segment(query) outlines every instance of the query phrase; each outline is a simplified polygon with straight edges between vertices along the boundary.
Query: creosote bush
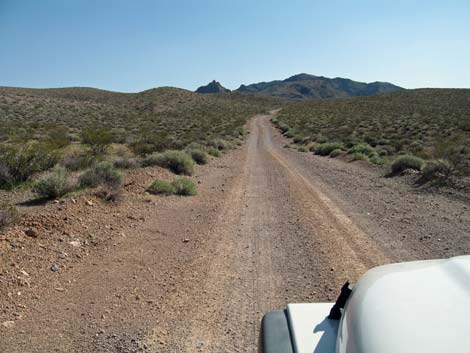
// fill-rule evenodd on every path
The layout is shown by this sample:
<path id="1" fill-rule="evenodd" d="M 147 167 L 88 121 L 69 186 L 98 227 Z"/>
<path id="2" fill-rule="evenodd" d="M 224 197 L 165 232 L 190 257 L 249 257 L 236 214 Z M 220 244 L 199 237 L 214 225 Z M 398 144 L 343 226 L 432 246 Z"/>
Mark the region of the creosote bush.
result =
<path id="1" fill-rule="evenodd" d="M 333 151 L 337 149 L 341 149 L 342 148 L 342 144 L 338 143 L 321 143 L 315 147 L 315 154 L 322 156 L 327 156 Z"/>
<path id="2" fill-rule="evenodd" d="M 157 165 L 170 170 L 176 174 L 192 175 L 194 171 L 194 162 L 190 155 L 185 152 L 181 151 L 173 150 L 169 150 L 162 153 L 154 153 L 148 156 L 143 160 L 142 165 L 145 166 L 150 166 Z"/>
<path id="3" fill-rule="evenodd" d="M 87 128 L 82 131 L 82 143 L 90 145 L 92 150 L 95 155 L 101 155 L 105 153 L 113 140 L 113 135 L 111 131 L 107 129 L 103 128 Z"/>
<path id="4" fill-rule="evenodd" d="M 424 164 L 424 160 L 418 157 L 411 155 L 403 155 L 398 157 L 392 162 L 391 169 L 392 173 L 398 173 L 403 171 L 407 169 L 411 169 L 419 171 L 421 170 Z"/>
<path id="5" fill-rule="evenodd" d="M 75 186 L 67 172 L 66 168 L 56 168 L 45 175 L 35 182 L 33 186 L 32 191 L 36 193 L 39 197 L 49 199 L 57 198 L 63 196 L 69 192 L 74 190 Z"/>
<path id="6" fill-rule="evenodd" d="M 330 152 L 329 156 L 332 158 L 336 158 L 338 156 L 342 153 L 342 150 L 340 149 L 334 149 L 334 150 Z"/>
<path id="7" fill-rule="evenodd" d="M 192 196 L 197 194 L 196 186 L 190 179 L 184 178 L 177 178 L 171 182 L 159 179 L 155 180 L 152 184 L 147 190 L 151 193 L 161 195 L 171 195 Z"/>
<path id="8" fill-rule="evenodd" d="M 124 157 L 126 156 L 116 158 L 113 162 L 114 167 L 120 169 L 131 169 L 138 168 L 140 165 L 140 161 L 135 158 Z"/>
<path id="9" fill-rule="evenodd" d="M 385 164 L 385 160 L 378 155 L 376 153 L 369 158 L 369 160 L 372 164 L 381 165 Z"/>
<path id="10" fill-rule="evenodd" d="M 79 185 L 86 187 L 96 187 L 101 185 L 105 185 L 111 187 L 117 188 L 121 186 L 122 182 L 122 176 L 120 172 L 109 162 L 105 161 L 96 164 L 90 168 L 80 175 L 79 180 Z"/>
<path id="11" fill-rule="evenodd" d="M 359 160 L 368 161 L 369 159 L 369 157 L 365 154 L 360 152 L 356 152 L 352 154 L 352 157 L 354 161 Z"/>
<path id="12" fill-rule="evenodd" d="M 376 152 L 374 148 L 367 144 L 356 144 L 358 145 L 354 145 L 349 151 L 349 153 L 353 154 L 356 153 L 361 153 L 369 157 L 376 155 Z"/>
<path id="13" fill-rule="evenodd" d="M 4 146 L 0 148 L 0 188 L 9 188 L 18 183 L 28 181 L 34 174 L 51 169 L 58 161 L 59 157 L 57 151 L 51 149 L 47 144 L 36 143 L 35 143 L 14 147 L 8 147 Z"/>
<path id="14" fill-rule="evenodd" d="M 96 157 L 92 153 L 88 151 L 72 151 L 64 156 L 62 160 L 61 165 L 65 167 L 66 169 L 74 171 L 81 170 L 89 167 L 96 161 Z"/>
<path id="15" fill-rule="evenodd" d="M 448 179 L 452 172 L 452 167 L 448 160 L 439 159 L 437 160 L 431 160 L 426 162 L 422 170 L 421 180 L 425 182 L 440 180 L 441 181 Z"/>
<path id="16" fill-rule="evenodd" d="M 178 195 L 187 196 L 192 196 L 197 194 L 196 186 L 195 185 L 192 180 L 185 178 L 176 178 L 172 183 L 176 191 L 174 192 Z"/>
<path id="17" fill-rule="evenodd" d="M 208 154 L 204 151 L 200 149 L 189 149 L 187 152 L 191 157 L 197 164 L 202 165 L 207 164 L 209 159 Z"/>
<path id="18" fill-rule="evenodd" d="M 213 147 L 209 147 L 207 150 L 207 153 L 212 156 L 215 157 L 220 157 L 221 155 L 220 151 L 217 149 Z"/>
<path id="19" fill-rule="evenodd" d="M 176 193 L 176 189 L 175 188 L 170 182 L 164 180 L 156 179 L 148 189 L 149 192 L 154 194 L 165 195 L 172 195 Z"/>

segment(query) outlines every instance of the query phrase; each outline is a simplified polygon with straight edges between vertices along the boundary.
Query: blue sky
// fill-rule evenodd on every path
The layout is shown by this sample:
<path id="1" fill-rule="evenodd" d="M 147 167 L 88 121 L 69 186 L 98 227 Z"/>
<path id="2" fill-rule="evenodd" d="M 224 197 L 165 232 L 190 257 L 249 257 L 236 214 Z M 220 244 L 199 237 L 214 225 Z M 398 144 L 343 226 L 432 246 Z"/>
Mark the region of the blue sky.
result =
<path id="1" fill-rule="evenodd" d="M 284 78 L 302 72 L 331 77 L 345 77 L 360 81 L 389 81 L 407 88 L 424 87 L 470 87 L 470 1 L 380 0 L 298 0 L 200 0 L 194 1 L 172 0 L 0 0 L 0 85 L 34 87 L 88 86 L 114 90 L 132 92 L 159 86 L 174 86 L 192 89 L 215 78 L 232 90 L 241 84 Z"/>

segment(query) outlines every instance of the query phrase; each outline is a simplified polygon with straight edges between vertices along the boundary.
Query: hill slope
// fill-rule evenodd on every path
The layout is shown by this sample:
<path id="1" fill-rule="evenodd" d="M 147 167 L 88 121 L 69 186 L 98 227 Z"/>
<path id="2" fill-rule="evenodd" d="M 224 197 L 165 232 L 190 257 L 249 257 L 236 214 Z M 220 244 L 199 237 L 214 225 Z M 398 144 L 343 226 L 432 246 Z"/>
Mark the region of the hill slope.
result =
<path id="1" fill-rule="evenodd" d="M 57 128 L 65 129 L 68 137 L 73 141 L 78 141 L 82 130 L 91 127 L 110 129 L 116 142 L 131 144 L 140 141 L 154 140 L 163 136 L 169 147 L 180 148 L 192 142 L 201 142 L 236 134 L 250 116 L 272 107 L 273 99 L 239 93 L 227 93 L 219 95 L 202 95 L 182 89 L 167 87 L 158 88 L 136 93 L 122 93 L 83 87 L 77 87 L 54 89 L 39 89 L 0 87 L 0 144 L 13 144 L 46 139 L 49 133 Z"/>
<path id="2" fill-rule="evenodd" d="M 343 98 L 355 96 L 366 96 L 400 90 L 403 89 L 390 83 L 382 82 L 364 83 L 342 78 L 336 78 L 332 79 L 321 76 L 317 76 L 306 74 L 299 74 L 281 81 L 262 82 L 249 85 L 241 85 L 237 92 L 258 93 L 271 96 L 292 99 L 309 99 L 332 98 Z"/>
<path id="3" fill-rule="evenodd" d="M 277 118 L 277 125 L 289 136 L 313 149 L 320 144 L 327 142 L 340 142 L 343 150 L 347 151 L 354 146 L 365 143 L 371 146 L 385 161 L 397 155 L 407 153 L 416 155 L 425 159 L 438 158 L 453 159 L 452 163 L 458 163 L 463 174 L 470 172 L 470 148 L 470 89 L 419 89 L 400 91 L 368 97 L 360 97 L 332 100 L 322 100 L 293 103 L 282 110 Z"/>

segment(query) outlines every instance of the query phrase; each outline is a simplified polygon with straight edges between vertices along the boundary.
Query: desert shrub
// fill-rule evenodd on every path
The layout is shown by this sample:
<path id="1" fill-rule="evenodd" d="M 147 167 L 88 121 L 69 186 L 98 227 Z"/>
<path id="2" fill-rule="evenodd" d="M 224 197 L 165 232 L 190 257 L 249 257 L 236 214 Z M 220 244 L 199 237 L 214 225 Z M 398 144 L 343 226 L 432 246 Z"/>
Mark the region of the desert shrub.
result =
<path id="1" fill-rule="evenodd" d="M 8 166 L 3 162 L 0 161 L 0 188 L 9 188 L 12 186 L 13 182 L 13 178 L 10 173 L 9 170 Z"/>
<path id="2" fill-rule="evenodd" d="M 218 149 L 211 147 L 210 146 L 207 150 L 207 153 L 212 156 L 215 157 L 220 157 L 221 155 L 220 151 Z"/>
<path id="3" fill-rule="evenodd" d="M 119 145 L 114 145 L 113 148 L 112 152 L 117 156 L 122 157 L 128 157 L 132 154 L 130 150 L 127 146 L 121 144 Z"/>
<path id="4" fill-rule="evenodd" d="M 153 194 L 164 195 L 174 195 L 189 196 L 196 195 L 197 193 L 196 185 L 189 179 L 180 177 L 170 182 L 163 180 L 158 179 L 154 181 L 148 189 L 149 192 Z"/>
<path id="5" fill-rule="evenodd" d="M 325 136 L 321 135 L 317 135 L 315 139 L 316 142 L 320 144 L 323 144 L 328 142 L 328 138 Z"/>
<path id="6" fill-rule="evenodd" d="M 175 188 L 175 192 L 177 195 L 188 196 L 192 196 L 197 194 L 196 186 L 190 179 L 184 178 L 177 178 L 170 184 Z"/>
<path id="7" fill-rule="evenodd" d="M 416 154 L 417 153 L 423 150 L 423 146 L 421 142 L 419 141 L 412 141 L 408 147 L 408 150 L 411 152 Z"/>
<path id="8" fill-rule="evenodd" d="M 149 192 L 153 194 L 170 195 L 172 195 L 176 193 L 176 188 L 170 182 L 163 180 L 157 179 L 152 183 L 148 189 Z"/>
<path id="9" fill-rule="evenodd" d="M 105 153 L 113 140 L 113 135 L 111 131 L 107 129 L 103 128 L 87 128 L 82 130 L 81 137 L 82 143 L 90 146 L 92 150 L 95 155 L 101 155 Z"/>
<path id="10" fill-rule="evenodd" d="M 369 157 L 375 155 L 376 153 L 375 149 L 369 145 L 367 144 L 360 144 L 353 146 L 349 151 L 349 153 L 353 154 L 356 153 L 360 153 L 365 155 Z"/>
<path id="11" fill-rule="evenodd" d="M 162 153 L 155 153 L 146 157 L 141 164 L 144 166 L 148 166 L 157 165 L 170 170 L 176 174 L 192 175 L 194 171 L 194 162 L 190 155 L 182 151 L 173 150 L 169 150 Z"/>
<path id="12" fill-rule="evenodd" d="M 316 147 L 319 145 L 316 143 L 312 143 L 310 144 L 309 144 L 308 148 L 310 152 L 314 152 Z"/>
<path id="13" fill-rule="evenodd" d="M 55 149 L 63 148 L 70 144 L 71 140 L 69 135 L 68 133 L 68 129 L 64 127 L 57 127 L 53 128 L 48 131 L 47 142 L 52 148 L 57 148 Z"/>
<path id="14" fill-rule="evenodd" d="M 294 137 L 296 132 L 295 131 L 294 129 L 289 128 L 288 130 L 284 132 L 284 136 L 286 136 L 288 138 L 292 138 Z"/>
<path id="15" fill-rule="evenodd" d="M 416 157 L 412 155 L 401 155 L 394 160 L 391 166 L 391 169 L 392 173 L 398 173 L 407 169 L 411 169 L 419 171 L 421 170 L 424 164 L 424 160 L 418 157 Z"/>
<path id="16" fill-rule="evenodd" d="M 120 169 L 129 169 L 138 168 L 140 165 L 139 161 L 135 158 L 123 157 L 117 157 L 113 162 L 114 167 Z"/>
<path id="17" fill-rule="evenodd" d="M 352 155 L 352 157 L 354 161 L 357 160 L 361 160 L 368 161 L 369 159 L 369 158 L 366 154 L 359 152 L 354 152 Z"/>
<path id="18" fill-rule="evenodd" d="M 79 185 L 87 187 L 96 187 L 100 185 L 104 185 L 117 188 L 121 186 L 122 180 L 122 174 L 109 162 L 105 161 L 96 164 L 90 168 L 80 175 L 79 180 Z"/>
<path id="19" fill-rule="evenodd" d="M 96 158 L 93 154 L 87 151 L 73 151 L 64 155 L 62 160 L 61 165 L 67 169 L 74 171 L 84 169 L 89 167 L 95 162 Z"/>
<path id="20" fill-rule="evenodd" d="M 297 150 L 300 152 L 307 152 L 309 151 L 307 147 L 303 146 L 299 146 Z"/>
<path id="21" fill-rule="evenodd" d="M 332 158 L 336 158 L 338 156 L 342 153 L 342 150 L 340 149 L 334 149 L 334 150 L 330 152 L 329 156 Z"/>
<path id="22" fill-rule="evenodd" d="M 293 141 L 295 144 L 299 144 L 303 142 L 304 136 L 302 135 L 295 135 L 293 139 Z"/>
<path id="23" fill-rule="evenodd" d="M 385 160 L 378 155 L 376 154 L 375 154 L 370 157 L 369 156 L 369 160 L 372 164 L 381 165 L 385 164 Z"/>
<path id="24" fill-rule="evenodd" d="M 8 188 L 16 183 L 28 181 L 34 174 L 45 171 L 53 167 L 58 162 L 59 156 L 55 150 L 51 150 L 47 145 L 39 143 L 35 143 L 26 145 L 14 147 L 2 147 L 0 150 L 0 187 L 4 188 Z"/>
<path id="25" fill-rule="evenodd" d="M 1 203 L 0 204 L 0 231 L 5 228 L 16 223 L 19 219 L 19 214 L 16 208 L 8 203 L 3 202 Z"/>
<path id="26" fill-rule="evenodd" d="M 364 137 L 364 141 L 369 145 L 374 147 L 378 144 L 377 141 L 378 141 L 377 137 L 368 135 Z"/>
<path id="27" fill-rule="evenodd" d="M 342 144 L 338 143 L 322 143 L 318 145 L 317 145 L 314 152 L 315 152 L 315 154 L 322 156 L 328 156 L 333 150 L 342 148 Z"/>
<path id="28" fill-rule="evenodd" d="M 390 153 L 385 148 L 381 147 L 377 147 L 376 149 L 375 147 L 376 153 L 380 156 L 386 156 Z"/>
<path id="29" fill-rule="evenodd" d="M 39 197 L 49 199 L 61 197 L 74 189 L 74 184 L 70 178 L 65 168 L 56 168 L 56 169 L 48 173 L 35 182 L 32 189 Z"/>
<path id="30" fill-rule="evenodd" d="M 214 139 L 216 140 L 212 140 L 209 144 L 209 146 L 213 147 L 219 150 L 220 151 L 225 150 L 230 148 L 230 144 L 226 140 L 220 139 Z"/>
<path id="31" fill-rule="evenodd" d="M 385 145 L 389 144 L 390 141 L 387 139 L 383 138 L 379 138 L 378 140 L 377 138 L 377 145 Z"/>
<path id="32" fill-rule="evenodd" d="M 108 185 L 103 185 L 99 187 L 95 194 L 98 197 L 103 200 L 107 202 L 116 202 L 121 200 L 123 195 L 121 187 L 112 186 Z"/>
<path id="33" fill-rule="evenodd" d="M 196 163 L 201 165 L 209 163 L 208 162 L 208 158 L 209 160 L 208 154 L 204 151 L 200 149 L 191 149 L 187 150 L 187 152 Z"/>
<path id="34" fill-rule="evenodd" d="M 289 129 L 288 125 L 287 125 L 284 123 L 280 122 L 278 125 L 278 127 L 281 131 L 283 133 L 287 132 Z"/>
<path id="35" fill-rule="evenodd" d="M 459 176 L 470 176 L 470 141 L 464 141 L 457 139 L 455 141 L 446 143 L 441 146 L 440 151 L 437 151 L 437 155 L 442 159 L 444 159 L 448 161 L 451 167 L 453 174 Z"/>
<path id="36" fill-rule="evenodd" d="M 422 170 L 422 174 L 421 179 L 425 182 L 436 180 L 445 180 L 450 176 L 452 171 L 452 167 L 448 160 L 438 159 L 436 160 L 431 160 L 426 162 Z"/>

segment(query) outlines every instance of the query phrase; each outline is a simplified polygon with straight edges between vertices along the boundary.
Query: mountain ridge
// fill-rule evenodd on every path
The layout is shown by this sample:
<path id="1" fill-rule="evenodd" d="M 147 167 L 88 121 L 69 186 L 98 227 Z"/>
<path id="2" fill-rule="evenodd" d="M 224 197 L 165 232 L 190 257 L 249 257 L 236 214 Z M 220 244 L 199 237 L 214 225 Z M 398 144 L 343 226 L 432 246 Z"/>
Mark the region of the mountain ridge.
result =
<path id="1" fill-rule="evenodd" d="M 369 83 L 361 82 L 339 77 L 331 78 L 321 76 L 317 76 L 304 73 L 300 73 L 283 80 L 277 80 L 265 82 L 260 82 L 247 85 L 243 84 L 235 91 L 249 93 L 255 93 L 282 98 L 298 100 L 313 99 L 336 98 L 344 98 L 358 96 L 365 96 L 402 90 L 403 88 L 387 82 L 376 81 Z"/>

